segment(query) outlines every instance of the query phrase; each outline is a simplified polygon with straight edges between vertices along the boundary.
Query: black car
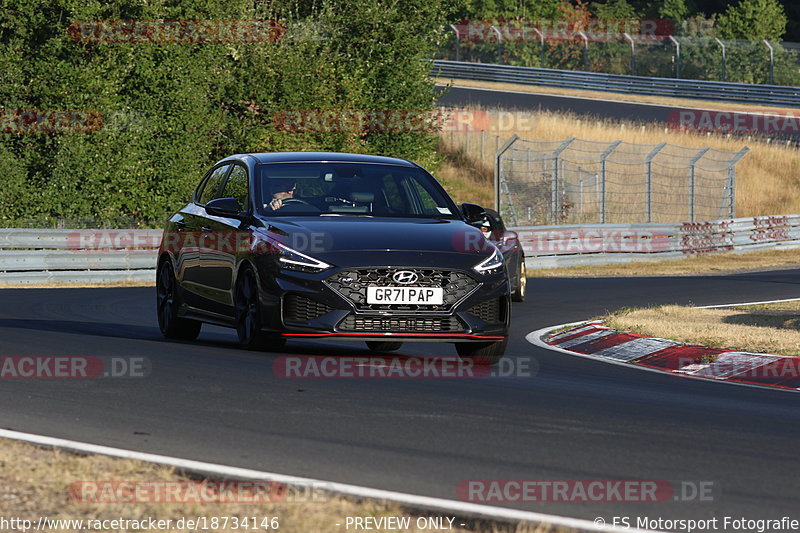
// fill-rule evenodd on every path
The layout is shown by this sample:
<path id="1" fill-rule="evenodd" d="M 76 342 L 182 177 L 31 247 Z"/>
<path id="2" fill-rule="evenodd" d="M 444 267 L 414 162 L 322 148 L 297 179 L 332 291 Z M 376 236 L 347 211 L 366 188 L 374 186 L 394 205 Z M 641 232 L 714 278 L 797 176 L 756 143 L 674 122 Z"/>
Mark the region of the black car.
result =
<path id="1" fill-rule="evenodd" d="M 166 226 L 158 258 L 157 291 L 158 320 L 162 332 L 167 338 L 196 339 L 203 322 L 236 328 L 241 346 L 253 349 L 280 348 L 287 338 L 332 338 L 366 341 L 368 348 L 381 352 L 399 349 L 403 341 L 437 341 L 454 343 L 460 357 L 486 364 L 498 362 L 505 352 L 510 314 L 509 280 L 501 252 L 473 224 L 485 218 L 485 209 L 473 204 L 456 205 L 438 182 L 419 165 L 401 159 L 353 154 L 293 152 L 233 155 L 215 164 L 201 180 L 190 203 L 172 216 Z"/>
<path id="2" fill-rule="evenodd" d="M 488 240 L 496 245 L 503 255 L 509 276 L 511 295 L 512 300 L 516 302 L 523 302 L 525 298 L 527 281 L 527 272 L 523 247 L 516 232 L 507 229 L 500 215 L 496 210 L 485 209 L 486 217 L 481 224 L 481 229 Z"/>

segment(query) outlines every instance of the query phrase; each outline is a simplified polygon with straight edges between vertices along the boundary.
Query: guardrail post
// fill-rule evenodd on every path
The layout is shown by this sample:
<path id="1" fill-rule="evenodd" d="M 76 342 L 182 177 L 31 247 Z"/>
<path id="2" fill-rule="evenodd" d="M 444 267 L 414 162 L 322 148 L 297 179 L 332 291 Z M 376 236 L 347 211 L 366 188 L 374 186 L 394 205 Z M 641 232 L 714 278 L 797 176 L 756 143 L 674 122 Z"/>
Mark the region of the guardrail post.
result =
<path id="1" fill-rule="evenodd" d="M 545 62 L 546 58 L 545 53 L 545 39 L 543 33 L 539 29 L 534 27 L 533 30 L 540 38 L 540 68 L 546 68 Z"/>
<path id="2" fill-rule="evenodd" d="M 767 41 L 769 40 L 764 39 L 763 42 L 768 47 L 769 51 L 770 60 L 769 73 L 769 83 L 774 85 L 774 50 L 772 45 Z"/>
<path id="3" fill-rule="evenodd" d="M 500 182 L 502 167 L 501 159 L 504 154 L 520 137 L 515 134 L 498 149 L 495 155 L 494 181 L 495 197 L 494 207 L 497 212 L 500 213 Z"/>
<path id="4" fill-rule="evenodd" d="M 551 220 L 553 225 L 558 224 L 558 199 L 559 185 L 558 180 L 559 176 L 558 167 L 559 159 L 561 154 L 575 139 L 575 137 L 571 137 L 564 141 L 552 154 L 553 162 L 551 184 Z"/>
<path id="5" fill-rule="evenodd" d="M 602 224 L 606 223 L 606 161 L 608 156 L 623 142 L 619 140 L 612 143 L 601 156 L 601 175 L 600 198 L 600 223 Z"/>
<path id="6" fill-rule="evenodd" d="M 721 60 L 721 81 L 726 81 L 726 48 L 723 42 L 719 38 L 715 38 L 715 41 L 720 45 L 721 49 L 721 55 L 722 53 Z"/>
<path id="7" fill-rule="evenodd" d="M 578 34 L 583 38 L 584 42 L 583 58 L 584 60 L 584 70 L 589 72 L 588 43 L 588 38 L 583 31 L 578 31 Z"/>
<path id="8" fill-rule="evenodd" d="M 498 41 L 497 54 L 497 63 L 502 65 L 502 35 L 499 29 L 493 25 L 489 27 L 496 33 Z"/>
<path id="9" fill-rule="evenodd" d="M 707 147 L 700 150 L 694 158 L 690 162 L 690 172 L 689 195 L 690 198 L 689 203 L 689 216 L 690 222 L 695 222 L 695 168 L 696 164 L 705 154 L 710 148 Z"/>
<path id="10" fill-rule="evenodd" d="M 652 190 L 651 171 L 652 159 L 666 146 L 667 142 L 662 142 L 651 151 L 646 158 L 646 211 L 647 223 L 652 223 Z"/>
<path id="11" fill-rule="evenodd" d="M 455 33 L 455 61 L 460 61 L 460 34 L 458 29 L 454 24 L 449 24 L 449 26 Z"/>
<path id="12" fill-rule="evenodd" d="M 635 47 L 635 43 L 632 37 L 627 33 L 623 33 L 624 37 L 630 42 L 631 46 L 631 73 L 634 77 L 636 74 L 636 68 Z"/>
<path id="13" fill-rule="evenodd" d="M 672 35 L 668 35 L 669 38 L 676 47 L 675 77 L 680 78 L 681 55 L 681 51 L 680 42 L 675 38 Z"/>
<path id="14" fill-rule="evenodd" d="M 735 218 L 735 166 L 741 158 L 743 158 L 749 151 L 749 147 L 745 147 L 737 153 L 729 163 L 728 172 L 729 207 L 728 205 L 729 218 Z"/>

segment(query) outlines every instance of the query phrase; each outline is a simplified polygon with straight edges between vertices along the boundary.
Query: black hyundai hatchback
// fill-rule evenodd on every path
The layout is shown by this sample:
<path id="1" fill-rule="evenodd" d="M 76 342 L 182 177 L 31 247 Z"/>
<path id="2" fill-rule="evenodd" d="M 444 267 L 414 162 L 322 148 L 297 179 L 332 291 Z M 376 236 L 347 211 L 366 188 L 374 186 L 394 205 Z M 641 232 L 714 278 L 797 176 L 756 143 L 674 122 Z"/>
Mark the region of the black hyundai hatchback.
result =
<path id="1" fill-rule="evenodd" d="M 510 312 L 508 277 L 501 253 L 473 224 L 485 216 L 483 208 L 470 203 L 457 206 L 438 182 L 419 165 L 401 159 L 353 154 L 292 152 L 233 155 L 215 164 L 199 183 L 192 201 L 168 220 L 159 252 L 157 282 L 157 310 L 160 329 L 167 338 L 195 339 L 203 322 L 236 328 L 241 346 L 253 349 L 277 349 L 289 338 L 334 338 L 365 341 L 374 352 L 398 350 L 403 341 L 453 342 L 460 356 L 480 363 L 495 364 L 505 353 Z"/>

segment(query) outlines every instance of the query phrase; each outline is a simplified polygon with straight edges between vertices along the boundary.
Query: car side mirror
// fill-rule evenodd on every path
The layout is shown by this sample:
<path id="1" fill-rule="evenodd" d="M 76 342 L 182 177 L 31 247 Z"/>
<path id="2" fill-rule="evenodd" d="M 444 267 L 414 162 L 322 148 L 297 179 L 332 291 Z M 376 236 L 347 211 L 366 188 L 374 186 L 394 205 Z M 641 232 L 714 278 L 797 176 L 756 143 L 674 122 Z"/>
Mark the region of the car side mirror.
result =
<path id="1" fill-rule="evenodd" d="M 462 213 L 467 222 L 473 224 L 473 223 L 482 222 L 486 217 L 486 213 L 483 207 L 475 204 L 469 203 L 461 203 L 461 209 Z"/>
<path id="2" fill-rule="evenodd" d="M 205 207 L 207 214 L 215 216 L 230 218 L 241 218 L 243 215 L 241 207 L 238 201 L 234 198 L 217 198 L 208 202 Z"/>
<path id="3" fill-rule="evenodd" d="M 508 244 L 509 242 L 516 241 L 519 239 L 518 235 L 515 231 L 507 230 L 503 233 L 503 244 Z"/>

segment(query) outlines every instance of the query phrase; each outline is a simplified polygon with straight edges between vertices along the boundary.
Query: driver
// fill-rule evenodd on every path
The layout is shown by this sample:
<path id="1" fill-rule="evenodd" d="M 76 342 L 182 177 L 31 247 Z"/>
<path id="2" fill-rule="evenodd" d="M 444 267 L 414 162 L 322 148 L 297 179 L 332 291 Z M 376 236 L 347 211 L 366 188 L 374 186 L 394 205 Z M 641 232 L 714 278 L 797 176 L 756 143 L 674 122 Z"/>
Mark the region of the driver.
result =
<path id="1" fill-rule="evenodd" d="M 284 202 L 290 199 L 293 199 L 297 186 L 296 182 L 294 180 L 284 179 L 280 179 L 274 180 L 270 183 L 270 192 L 272 195 L 272 200 L 267 205 L 272 211 L 276 211 L 280 209 L 284 206 Z"/>

